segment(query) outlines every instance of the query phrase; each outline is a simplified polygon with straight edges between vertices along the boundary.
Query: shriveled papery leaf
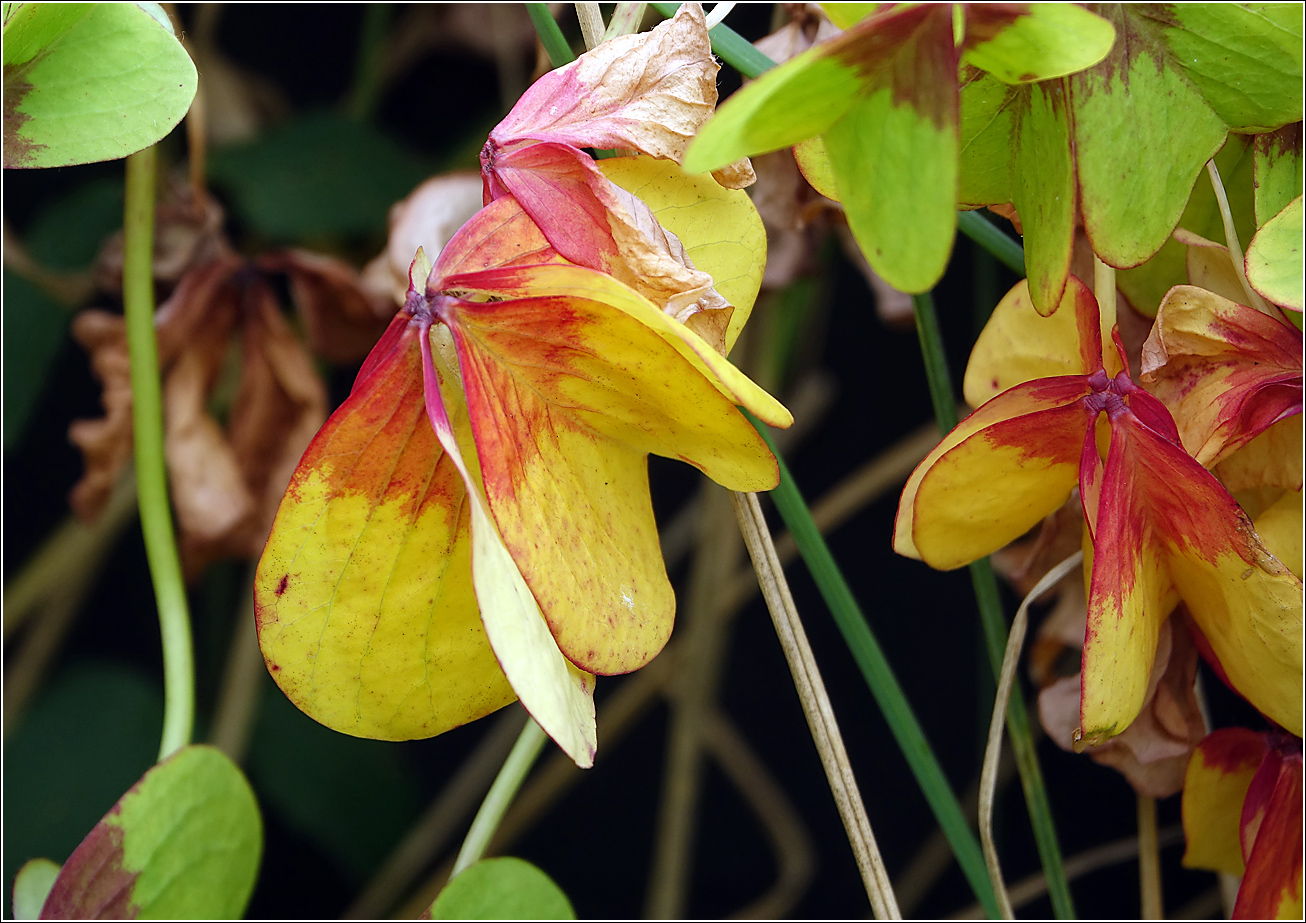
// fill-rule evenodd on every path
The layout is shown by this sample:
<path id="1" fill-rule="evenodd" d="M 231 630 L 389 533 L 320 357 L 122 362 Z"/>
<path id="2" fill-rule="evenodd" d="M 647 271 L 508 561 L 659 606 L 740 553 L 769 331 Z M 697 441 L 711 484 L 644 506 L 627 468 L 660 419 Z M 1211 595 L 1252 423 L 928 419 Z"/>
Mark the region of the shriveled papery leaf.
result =
<path id="1" fill-rule="evenodd" d="M 1144 705 L 1138 717 L 1123 733 L 1101 745 L 1088 747 L 1083 751 L 1098 763 L 1117 769 L 1140 794 L 1158 798 L 1169 797 L 1181 790 L 1191 752 L 1206 733 L 1205 722 L 1194 691 L 1198 653 L 1182 623 L 1169 618 L 1162 624 Z M 1040 692 L 1038 704 L 1041 722 L 1053 741 L 1066 751 L 1074 750 L 1074 733 L 1080 722 L 1080 676 L 1064 677 Z"/>
<path id="2" fill-rule="evenodd" d="M 69 428 L 69 441 L 82 450 L 85 470 L 82 477 L 70 492 L 69 502 L 74 512 L 85 521 L 94 521 L 107 503 L 118 475 L 132 454 L 132 402 L 129 361 L 124 323 L 121 316 L 98 310 L 89 310 L 78 315 L 71 324 L 71 336 L 89 353 L 93 373 L 101 382 L 101 402 L 106 414 L 101 418 L 74 421 Z"/>
<path id="3" fill-rule="evenodd" d="M 515 857 L 498 857 L 478 861 L 450 880 L 434 901 L 429 911 L 429 918 L 440 920 L 571 920 L 577 917 L 566 895 L 549 876 L 535 865 Z"/>
<path id="4" fill-rule="evenodd" d="M 712 277 L 714 289 L 733 307 L 724 336 L 724 352 L 728 354 L 749 316 L 759 291 L 767 255 L 766 230 L 749 196 L 740 191 L 724 189 L 705 178 L 689 176 L 673 163 L 638 157 L 625 157 L 600 160 L 597 165 L 606 177 L 644 202 L 661 225 L 679 239 L 693 265 Z M 712 312 L 701 312 L 691 317 L 701 320 Z"/>
<path id="5" fill-rule="evenodd" d="M 486 150 L 501 149 L 527 138 L 601 149 L 631 148 L 658 158 L 680 161 L 688 142 L 712 113 L 717 99 L 715 79 L 719 67 L 713 59 L 701 4 L 683 3 L 676 15 L 648 32 L 617 37 L 599 45 L 567 66 L 551 71 L 531 86 L 504 120 L 490 134 Z"/>
<path id="6" fill-rule="evenodd" d="M 150 145 L 167 135 L 186 113 L 197 89 L 197 71 L 164 17 L 163 22 L 140 3 L 74 4 L 23 3 L 15 5 L 4 25 L 4 167 L 55 167 L 121 158 Z"/>
<path id="7" fill-rule="evenodd" d="M 1179 285 L 1167 295 L 1142 354 L 1142 379 L 1169 407 L 1177 423 L 1185 448 L 1204 466 L 1213 467 L 1275 423 L 1302 410 L 1302 333 L 1284 322 L 1200 288 Z"/>
<path id="8" fill-rule="evenodd" d="M 59 874 L 61 866 L 51 860 L 42 858 L 27 861 L 20 869 L 13 882 L 13 920 L 34 920 L 39 919 L 42 908 Z"/>
<path id="9" fill-rule="evenodd" d="M 472 587 L 470 515 L 462 479 L 427 422 L 417 328 L 400 315 L 368 359 L 351 394 L 314 439 L 291 480 L 258 569 L 255 598 L 260 643 L 271 674 L 291 701 L 320 723 L 346 734 L 384 739 L 426 738 L 481 717 L 512 701 L 514 695 L 486 640 Z"/>
<path id="10" fill-rule="evenodd" d="M 1228 728 L 1218 730 L 1207 736 L 1192 753 L 1186 773 L 1182 807 L 1186 846 L 1183 863 L 1186 867 L 1206 868 L 1236 876 L 1242 875 L 1245 867 L 1239 836 L 1242 807 L 1248 788 L 1268 749 L 1263 735 L 1244 728 Z"/>
<path id="11" fill-rule="evenodd" d="M 650 452 L 681 458 L 732 489 L 767 489 L 776 476 L 774 459 L 733 405 L 739 400 L 771 417 L 782 408 L 736 372 L 728 377 L 745 393 L 730 397 L 720 389 L 727 383 L 699 374 L 672 343 L 701 340 L 610 277 L 568 266 L 479 273 L 444 280 L 452 290 L 472 289 L 501 299 L 487 303 L 448 299 L 437 309 L 454 333 L 489 504 L 500 531 L 562 650 L 575 664 L 593 673 L 621 673 L 641 667 L 663 646 L 670 632 L 675 603 L 665 572 L 647 488 L 646 457 Z M 703 343 L 698 354 L 717 355 Z"/>
<path id="12" fill-rule="evenodd" d="M 1114 30 L 1108 21 L 1074 4 L 1032 4 L 1024 9 L 1025 15 L 1016 16 L 992 36 L 970 45 L 962 57 L 964 62 L 987 71 L 1005 83 L 1023 83 L 1060 77 L 1096 64 L 1108 53 L 1115 38 Z M 967 10 L 967 19 L 983 14 L 983 10 Z"/>
<path id="13" fill-rule="evenodd" d="M 172 918 L 240 918 L 253 889 L 262 850 L 262 824 L 256 801 L 247 781 L 232 761 L 212 746 L 187 746 L 146 773 L 99 822 L 64 865 L 42 910 L 41 919 Z"/>
<path id="14" fill-rule="evenodd" d="M 335 258 L 300 249 L 268 253 L 258 259 L 258 265 L 265 270 L 285 273 L 290 280 L 291 298 L 304 324 L 306 336 L 313 353 L 331 362 L 346 363 L 358 361 L 376 344 L 393 314 L 395 306 L 385 295 L 365 286 L 358 272 L 351 266 Z"/>
<path id="15" fill-rule="evenodd" d="M 1303 197 L 1299 195 L 1277 214 L 1263 225 L 1249 245 L 1246 256 L 1246 270 L 1248 281 L 1258 294 L 1276 304 L 1300 312 L 1306 309 L 1306 297 L 1304 293 L 1302 244 L 1303 236 Z"/>
<path id="16" fill-rule="evenodd" d="M 476 448 L 461 445 L 447 412 L 439 381 L 454 380 L 453 368 L 444 361 L 446 350 L 434 348 L 429 336 L 420 344 L 427 417 L 434 433 L 461 477 L 471 516 L 472 578 L 486 636 L 509 683 L 535 721 L 581 769 L 592 767 L 598 743 L 593 700 L 595 676 L 576 667 L 560 649 L 520 568 L 506 545 L 488 508 L 479 482 L 464 459 L 477 459 Z M 460 418 L 463 401 L 458 402 Z"/>
<path id="17" fill-rule="evenodd" d="M 1273 132 L 1257 135 L 1254 140 L 1255 210 L 1256 223 L 1258 227 L 1277 214 L 1295 198 L 1303 194 L 1303 124 L 1299 121 Z"/>

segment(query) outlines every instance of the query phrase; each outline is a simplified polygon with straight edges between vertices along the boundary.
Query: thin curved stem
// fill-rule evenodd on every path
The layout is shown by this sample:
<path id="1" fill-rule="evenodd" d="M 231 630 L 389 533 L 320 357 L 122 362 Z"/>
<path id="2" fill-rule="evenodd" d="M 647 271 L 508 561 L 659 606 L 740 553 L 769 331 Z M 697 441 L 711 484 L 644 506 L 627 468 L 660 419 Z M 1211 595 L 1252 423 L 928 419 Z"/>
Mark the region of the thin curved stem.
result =
<path id="1" fill-rule="evenodd" d="M 1243 289 L 1249 300 L 1248 304 L 1267 314 L 1275 315 L 1267 303 L 1250 285 L 1245 273 L 1245 256 L 1235 226 L 1230 205 L 1216 165 L 1213 159 L 1207 162 L 1208 173 L 1218 205 L 1226 238 L 1226 243 L 1236 274 Z"/>
<path id="2" fill-rule="evenodd" d="M 1142 919 L 1163 919 L 1163 905 L 1157 821 L 1157 808 L 1155 798 L 1138 793 L 1137 800 L 1141 913 Z"/>
<path id="3" fill-rule="evenodd" d="M 165 713 L 159 756 L 160 762 L 191 741 L 194 717 L 194 667 L 188 606 L 171 516 L 165 464 L 160 371 L 154 323 L 153 256 L 154 208 L 157 153 L 154 145 L 127 157 L 125 190 L 123 296 L 130 364 L 135 459 L 141 523 L 160 621 L 165 677 Z"/>
<path id="4" fill-rule="evenodd" d="M 476 815 L 455 861 L 451 877 L 455 876 L 481 858 L 518 790 L 548 738 L 535 720 L 527 721 Z"/>
<path id="5" fill-rule="evenodd" d="M 1080 550 L 1056 565 L 1039 581 L 1022 602 L 1012 623 L 1004 655 L 982 768 L 979 795 L 979 830 L 990 878 L 998 899 L 1004 919 L 1014 919 L 1014 912 L 1002 874 L 992 831 L 992 815 L 998 779 L 1004 721 L 1007 715 L 1019 659 L 1027 628 L 1029 606 L 1082 562 L 1083 554 Z"/>
<path id="6" fill-rule="evenodd" d="M 756 494 L 732 492 L 736 515 L 798 692 L 800 700 L 857 862 L 876 919 L 901 919 L 900 911 L 845 750 L 834 713 L 778 560 Z"/>
<path id="7" fill-rule="evenodd" d="M 554 68 L 563 66 L 576 59 L 567 41 L 551 12 L 547 3 L 527 3 L 526 7 L 529 16 Z"/>
<path id="8" fill-rule="evenodd" d="M 1016 761 L 1040 859 L 1049 881 L 1049 893 L 1055 915 L 1061 919 L 1072 919 L 1075 914 L 1046 790 L 1033 742 L 1023 696 L 1017 692 L 1009 697 L 1008 722 L 1013 754 Z M 921 348 L 936 418 L 942 431 L 949 432 L 957 423 L 956 405 L 932 296 L 927 293 L 912 296 Z M 1000 676 L 1006 627 L 997 585 L 989 559 L 985 557 L 971 563 L 969 567 L 991 665 L 995 676 Z"/>

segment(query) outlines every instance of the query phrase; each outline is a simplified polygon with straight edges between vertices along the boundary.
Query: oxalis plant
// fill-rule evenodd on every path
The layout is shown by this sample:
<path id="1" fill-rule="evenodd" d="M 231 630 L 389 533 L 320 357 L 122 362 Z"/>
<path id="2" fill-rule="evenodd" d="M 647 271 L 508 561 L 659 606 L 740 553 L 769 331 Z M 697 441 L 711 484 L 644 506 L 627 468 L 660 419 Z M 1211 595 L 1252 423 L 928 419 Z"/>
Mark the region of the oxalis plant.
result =
<path id="1" fill-rule="evenodd" d="M 127 158 L 120 275 L 123 317 L 88 311 L 73 325 L 105 385 L 105 420 L 73 432 L 88 468 L 72 499 L 80 514 L 121 523 L 61 532 L 5 590 L 8 611 L 61 604 L 59 559 L 104 547 L 137 503 L 159 615 L 166 693 L 159 758 L 61 863 L 32 858 L 12 882 L 16 918 L 241 917 L 255 885 L 264 838 L 258 805 L 217 719 L 217 747 L 194 744 L 195 672 L 185 584 L 218 556 L 257 556 L 248 613 L 266 669 L 285 698 L 332 732 L 386 742 L 432 738 L 521 702 L 449 788 L 480 804 L 443 887 L 412 909 L 435 918 L 574 918 L 571 901 L 540 867 L 487 851 L 539 755 L 551 743 L 582 770 L 596 765 L 619 718 L 594 702 L 607 677 L 685 663 L 683 697 L 712 695 L 711 630 L 694 621 L 672 642 L 677 607 L 649 485 L 650 454 L 688 463 L 725 490 L 705 488 L 690 606 L 710 607 L 727 549 L 747 548 L 874 916 L 904 915 L 871 824 L 877 792 L 861 788 L 838 721 L 782 568 L 790 543 L 802 557 L 981 911 L 1007 919 L 1024 898 L 1006 884 L 992 818 L 1007 738 L 1054 915 L 1075 916 L 1070 882 L 1033 735 L 1118 770 L 1136 791 L 1142 917 L 1163 916 L 1156 800 L 1181 793 L 1185 865 L 1223 873 L 1233 917 L 1300 918 L 1303 912 L 1302 213 L 1302 7 L 1294 5 L 836 4 L 808 8 L 755 48 L 722 23 L 733 5 L 620 4 L 575 4 L 585 51 L 578 58 L 545 4 L 526 5 L 549 63 L 479 147 L 479 174 L 433 178 L 393 208 L 388 248 L 365 272 L 306 250 L 237 255 L 204 183 L 202 129 L 191 130 L 189 190 L 158 197 L 157 143 L 183 119 L 202 126 L 195 67 L 166 10 L 154 4 L 4 4 L 4 166 L 21 170 Z M 776 200 L 844 229 L 883 297 L 909 300 L 937 425 L 900 471 L 893 551 L 942 571 L 969 567 L 995 693 L 974 808 L 955 793 L 853 593 L 776 446 L 801 419 L 732 362 L 757 329 L 747 325 L 786 228 L 772 220 Z M 931 292 L 948 269 L 958 230 L 1021 278 L 985 315 L 964 374 L 960 417 Z M 675 832 L 660 833 L 648 914 L 682 916 L 688 869 Z M 713 710 L 672 707 L 672 758 L 736 734 Z M 180 226 L 207 245 L 188 249 L 168 300 L 155 312 L 163 242 Z M 348 395 L 331 414 L 311 353 L 361 364 Z M 453 809 L 438 800 L 386 869 L 403 871 Z M 668 786 L 666 830 L 683 829 L 696 795 Z M 217 387 L 235 329 L 243 345 L 233 400 Z M 717 107 L 718 57 L 746 81 Z M 1206 697 L 1229 698 L 1244 726 L 1213 722 Z M 1037 691 L 1037 724 L 1016 678 L 1024 653 Z M 769 494 L 790 535 L 775 543 L 761 503 Z M 283 289 L 297 308 L 308 349 L 277 306 Z M 1008 623 L 995 568 L 1023 600 Z M 1028 645 L 1031 603 L 1054 600 Z M 367 892 L 353 910 L 372 917 L 390 908 Z"/>

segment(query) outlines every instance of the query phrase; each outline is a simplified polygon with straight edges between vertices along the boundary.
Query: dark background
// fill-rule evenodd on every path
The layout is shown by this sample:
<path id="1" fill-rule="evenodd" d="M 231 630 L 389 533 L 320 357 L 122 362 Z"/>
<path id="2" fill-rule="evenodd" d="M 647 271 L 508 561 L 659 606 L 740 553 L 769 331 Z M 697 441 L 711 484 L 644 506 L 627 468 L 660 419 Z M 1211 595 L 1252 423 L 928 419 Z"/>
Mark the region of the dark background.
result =
<path id="1" fill-rule="evenodd" d="M 212 152 L 209 179 L 228 208 L 231 239 L 251 255 L 277 243 L 296 243 L 364 262 L 384 244 L 386 208 L 428 175 L 456 166 L 471 168 L 486 131 L 504 114 L 496 64 L 452 39 L 422 53 L 379 97 L 367 118 L 351 123 L 340 113 L 355 84 L 366 14 L 357 6 L 230 5 L 218 20 L 217 45 L 228 60 L 265 80 L 281 99 L 281 112 L 254 141 Z M 41 689 L 15 726 L 5 728 L 5 882 L 25 859 L 41 853 L 61 862 L 88 828 L 153 761 L 161 712 L 161 663 L 152 595 L 138 528 L 122 539 Z M 429 741 L 392 744 L 342 738 L 301 715 L 267 682 L 247 768 L 264 812 L 267 845 L 249 917 L 336 917 L 493 722 L 493 717 Z M 894 555 L 889 545 L 897 494 L 873 503 L 828 539 L 956 790 L 977 776 L 992 698 L 968 573 L 942 574 Z M 833 248 L 826 289 L 802 327 L 793 382 L 819 370 L 834 384 L 833 399 L 812 431 L 788 455 L 798 484 L 810 501 L 933 416 L 914 331 L 883 325 L 862 275 Z M 600 746 L 598 763 L 511 851 L 544 867 L 570 896 L 580 917 L 640 917 L 648 884 L 669 721 L 661 700 L 619 744 Z M 867 917 L 869 908 L 767 612 L 757 599 L 730 626 L 721 705 L 768 767 L 808 827 L 815 847 L 816 874 L 791 916 L 814 918 Z M 889 873 L 899 875 L 936 826 L 807 572 L 800 563 L 789 568 L 790 583 L 820 663 Z M 67 511 L 66 494 L 81 472 L 80 456 L 65 440 L 70 421 L 100 415 L 98 389 L 80 347 L 56 332 L 39 399 L 4 455 L 4 568 L 7 581 Z M 43 171 L 5 171 L 5 220 L 39 258 L 66 268 L 87 265 L 104 234 L 120 224 L 121 162 Z M 761 827 L 732 783 L 708 760 L 705 770 L 687 911 L 693 917 L 725 917 L 761 894 L 774 881 L 775 867 Z M 1117 774 L 1042 741 L 1038 748 L 1066 856 L 1135 833 L 1135 795 Z M 193 587 L 201 740 L 213 705 L 247 565 L 228 561 L 208 570 Z M 936 298 L 957 382 L 983 313 L 1014 280 L 961 240 Z M 1138 916 L 1137 865 L 1131 859 L 1076 880 L 1072 885 L 1080 916 L 1112 918 Z M 1012 883 L 1039 869 L 1018 785 L 1009 785 L 1000 799 L 999 834 L 1005 873 Z M 651 470 L 658 520 L 664 524 L 697 493 L 699 477 L 684 466 L 653 458 Z M 1175 911 L 1214 880 L 1179 868 L 1179 846 L 1162 850 L 1168 910 Z M 913 913 L 946 916 L 974 902 L 955 865 Z M 727 21 L 752 40 L 770 31 L 771 6 L 740 5 Z M 5 328 L 6 390 L 27 346 L 7 318 Z M 331 368 L 333 398 L 346 395 L 356 368 Z M 185 144 L 177 131 L 164 145 L 164 159 L 184 168 Z M 1178 823 L 1178 798 L 1160 803 L 1161 827 Z M 628 681 L 616 678 L 599 682 L 599 707 Z M 410 11 L 397 7 L 372 14 L 391 27 Z M 1021 915 L 1050 915 L 1045 898 L 1022 908 Z M 723 96 L 739 83 L 728 65 L 720 75 Z M 671 570 L 683 603 L 687 567 Z M 559 17 L 579 48 L 573 15 Z M 7 271 L 5 300 L 21 294 Z M 191 28 L 196 10 L 181 5 L 180 18 Z"/>

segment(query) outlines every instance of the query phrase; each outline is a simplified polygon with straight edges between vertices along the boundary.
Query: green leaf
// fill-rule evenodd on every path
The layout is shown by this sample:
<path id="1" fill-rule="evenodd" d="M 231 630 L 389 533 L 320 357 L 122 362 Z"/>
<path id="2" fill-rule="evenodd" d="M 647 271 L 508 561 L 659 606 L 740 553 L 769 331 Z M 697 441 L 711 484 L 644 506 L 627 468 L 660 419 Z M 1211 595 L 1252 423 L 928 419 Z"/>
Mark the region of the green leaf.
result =
<path id="1" fill-rule="evenodd" d="M 1246 271 L 1248 281 L 1257 292 L 1271 302 L 1301 312 L 1306 306 L 1303 289 L 1303 199 L 1300 194 L 1278 214 L 1265 223 L 1252 240 L 1246 255 Z"/>
<path id="2" fill-rule="evenodd" d="M 1073 249 L 1075 217 L 1075 183 L 1069 107 L 1064 81 L 1045 81 L 1022 94 L 1016 108 L 1017 145 L 1013 173 L 1013 201 L 1023 222 L 1025 255 L 1033 304 L 1040 313 L 1051 314 L 1062 298 L 1068 276 Z"/>
<path id="3" fill-rule="evenodd" d="M 65 864 L 42 911 L 49 918 L 235 918 L 241 916 L 252 892 L 262 850 L 262 824 L 252 791 L 238 768 L 223 753 L 209 746 L 186 746 L 147 772 L 91 831 Z"/>
<path id="4" fill-rule="evenodd" d="M 974 68 L 966 68 L 963 76 L 960 94 L 960 152 L 958 172 L 958 203 L 966 207 L 1005 203 L 1012 200 L 1011 174 L 1013 157 L 1012 139 L 1013 121 L 1013 104 L 1022 93 L 992 76 Z"/>
<path id="5" fill-rule="evenodd" d="M 1264 4 L 1201 3 L 1139 6 L 1138 15 L 1154 19 L 1159 24 L 1174 61 L 1211 108 L 1232 130 L 1247 133 L 1270 131 L 1303 118 L 1303 8 L 1301 4 L 1274 3 Z"/>
<path id="6" fill-rule="evenodd" d="M 539 919 L 574 920 L 576 916 L 569 899 L 547 874 L 531 863 L 515 857 L 502 857 L 482 860 L 470 866 L 449 882 L 432 904 L 429 915 L 433 919 L 463 919 L 482 920 L 505 919 Z"/>
<path id="7" fill-rule="evenodd" d="M 1056 78 L 1090 67 L 1103 59 L 1111 48 L 1115 38 L 1114 27 L 1102 18 L 1074 4 L 1036 3 L 1028 6 L 1026 11 L 998 29 L 992 38 L 974 44 L 963 54 L 963 61 L 990 73 L 1003 82 L 1012 84 Z M 968 19 L 984 17 L 981 9 L 967 11 Z"/>
<path id="8" fill-rule="evenodd" d="M 172 31 L 142 4 L 77 4 L 25 3 L 11 8 L 4 24 L 4 167 L 54 167 L 120 158 L 151 145 L 170 132 L 186 113 L 197 88 L 197 75 L 193 64 Z"/>
<path id="9" fill-rule="evenodd" d="M 1129 7 L 1108 12 L 1117 29 L 1118 43 L 1103 63 L 1092 69 L 1069 78 L 1074 108 L 1075 142 L 1084 226 L 1096 253 L 1109 264 L 1122 269 L 1142 263 L 1162 246 L 1181 216 L 1199 173 L 1225 141 L 1226 125 L 1185 78 L 1173 55 L 1149 21 Z"/>
<path id="10" fill-rule="evenodd" d="M 1188 282 L 1185 246 L 1171 237 L 1149 260 L 1137 267 L 1117 272 L 1117 284 L 1135 309 L 1150 317 L 1155 316 L 1162 299 L 1171 287 Z M 1232 135 L 1214 159 L 1226 190 L 1239 239 L 1244 244 L 1250 240 L 1255 228 L 1252 215 L 1253 161 L 1251 146 L 1245 136 Z M 1223 242 L 1225 234 L 1219 207 L 1209 180 L 1202 176 L 1196 183 L 1178 226 L 1208 239 Z"/>
<path id="11" fill-rule="evenodd" d="M 359 739 L 334 732 L 310 719 L 277 690 L 269 688 L 262 701 L 248 768 L 264 802 L 264 808 L 300 834 L 320 845 L 354 882 L 362 882 L 385 857 L 422 809 L 420 787 L 402 752 L 389 742 Z"/>
<path id="12" fill-rule="evenodd" d="M 4 286 L 3 449 L 7 453 L 20 443 L 46 384 L 49 371 L 63 344 L 70 317 L 68 311 L 29 282 L 6 269 L 3 274 Z"/>
<path id="13" fill-rule="evenodd" d="M 827 45 L 820 45 L 765 73 L 727 99 L 688 146 L 682 167 L 689 173 L 700 173 L 716 169 L 743 157 L 779 149 L 824 132 L 854 105 L 862 89 L 862 81 L 854 67 L 829 54 Z"/>
<path id="14" fill-rule="evenodd" d="M 820 4 L 822 10 L 832 23 L 841 29 L 847 29 L 875 11 L 881 4 L 873 3 L 834 2 Z"/>
<path id="15" fill-rule="evenodd" d="M 1279 213 L 1293 198 L 1303 194 L 1303 124 L 1299 121 L 1271 133 L 1256 135 L 1254 142 L 1255 214 L 1257 228 Z"/>
<path id="16" fill-rule="evenodd" d="M 296 242 L 324 236 L 350 237 L 384 234 L 390 204 L 408 195 L 427 175 L 426 165 L 393 139 L 367 124 L 356 122 L 333 112 L 318 112 L 298 118 L 249 143 L 213 152 L 209 162 L 209 178 L 231 194 L 234 212 L 258 232 L 275 241 Z"/>
<path id="17" fill-rule="evenodd" d="M 59 672 L 13 728 L 4 745 L 3 881 L 11 881 L 23 861 L 38 856 L 66 857 L 117 798 L 155 761 L 163 712 L 161 685 L 138 672 L 120 665 L 84 664 Z"/>
<path id="18" fill-rule="evenodd" d="M 19 920 L 39 920 L 41 910 L 60 871 L 60 866 L 49 859 L 40 858 L 27 861 L 19 871 L 14 881 L 13 890 L 13 918 Z"/>
<path id="19" fill-rule="evenodd" d="M 823 135 L 850 229 L 871 266 L 889 285 L 906 292 L 928 291 L 941 277 L 950 257 L 956 223 L 956 125 L 935 124 L 914 107 L 895 104 L 892 91 L 886 88 L 866 98 Z"/>

